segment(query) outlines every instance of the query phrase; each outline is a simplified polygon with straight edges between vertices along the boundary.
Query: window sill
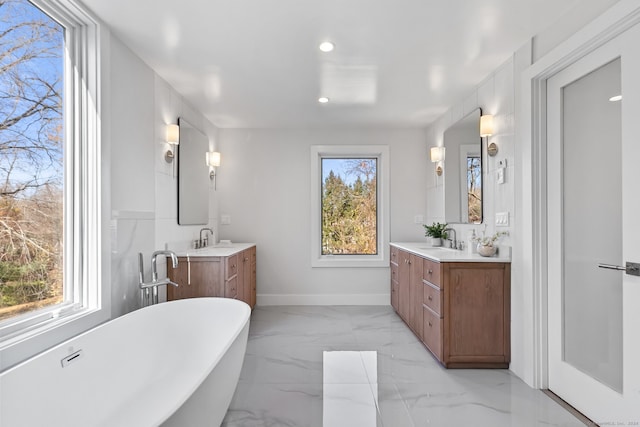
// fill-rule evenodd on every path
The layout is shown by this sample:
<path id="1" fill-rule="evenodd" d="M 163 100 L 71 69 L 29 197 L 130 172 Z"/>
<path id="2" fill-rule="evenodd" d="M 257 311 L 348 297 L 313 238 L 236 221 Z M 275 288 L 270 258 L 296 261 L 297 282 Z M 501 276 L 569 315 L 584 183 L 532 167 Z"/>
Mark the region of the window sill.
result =
<path id="1" fill-rule="evenodd" d="M 325 256 L 321 256 L 312 260 L 312 268 L 384 268 L 389 267 L 389 261 L 385 255 L 371 256 L 345 255 L 329 255 Z"/>

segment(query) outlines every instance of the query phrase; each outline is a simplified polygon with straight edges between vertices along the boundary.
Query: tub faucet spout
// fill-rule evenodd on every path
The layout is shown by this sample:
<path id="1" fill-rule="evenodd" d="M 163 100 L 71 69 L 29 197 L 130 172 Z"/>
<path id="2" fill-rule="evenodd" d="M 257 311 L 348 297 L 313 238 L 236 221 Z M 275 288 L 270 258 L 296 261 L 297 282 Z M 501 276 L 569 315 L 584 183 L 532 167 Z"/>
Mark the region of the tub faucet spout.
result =
<path id="1" fill-rule="evenodd" d="M 156 283 L 158 279 L 157 268 L 157 256 L 160 255 L 171 256 L 173 268 L 176 268 L 178 265 L 178 259 L 176 255 L 173 251 L 167 250 L 161 250 L 159 251 L 155 251 L 152 255 L 152 261 L 151 259 L 152 267 L 152 282 Z"/>

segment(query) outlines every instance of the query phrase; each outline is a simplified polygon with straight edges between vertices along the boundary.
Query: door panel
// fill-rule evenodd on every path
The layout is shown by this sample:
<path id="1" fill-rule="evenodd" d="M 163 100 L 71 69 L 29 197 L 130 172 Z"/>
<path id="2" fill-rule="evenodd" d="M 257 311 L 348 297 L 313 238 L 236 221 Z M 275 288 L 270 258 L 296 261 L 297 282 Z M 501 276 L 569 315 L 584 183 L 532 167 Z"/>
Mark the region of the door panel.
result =
<path id="1" fill-rule="evenodd" d="M 598 263 L 619 264 L 622 260 L 622 211 L 621 136 L 621 101 L 613 102 L 609 98 L 621 94 L 621 61 L 620 57 L 564 87 L 562 91 L 563 157 L 563 231 L 562 240 L 564 247 L 563 266 L 563 310 L 562 314 L 563 360 L 617 391 L 622 391 L 622 274 L 598 268 Z M 602 228 L 594 224 L 608 224 Z M 607 173 L 592 173 L 595 171 L 607 171 Z M 601 144 L 606 141 L 606 150 Z M 584 351 L 587 346 L 591 351 Z"/>
<path id="2" fill-rule="evenodd" d="M 640 239 L 638 235 L 638 200 L 636 186 L 640 179 L 640 168 L 637 164 L 639 125 L 638 79 L 640 66 L 636 45 L 640 34 L 634 27 L 547 80 L 548 310 L 549 366 L 549 388 L 598 424 L 640 422 L 640 382 L 636 365 L 640 355 L 640 336 L 635 332 L 640 324 L 638 309 L 628 310 L 630 304 L 637 307 L 640 278 L 627 275 L 623 272 L 598 268 L 601 263 L 623 265 L 625 261 L 639 261 Z M 609 101 L 615 95 L 623 95 L 622 101 Z"/>

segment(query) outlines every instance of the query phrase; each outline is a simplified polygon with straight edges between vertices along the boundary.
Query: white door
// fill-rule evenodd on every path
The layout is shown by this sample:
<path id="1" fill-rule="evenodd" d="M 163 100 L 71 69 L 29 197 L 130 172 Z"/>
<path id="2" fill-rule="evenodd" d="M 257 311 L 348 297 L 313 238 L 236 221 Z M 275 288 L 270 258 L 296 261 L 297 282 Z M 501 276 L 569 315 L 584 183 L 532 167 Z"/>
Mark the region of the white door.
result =
<path id="1" fill-rule="evenodd" d="M 640 263 L 640 53 L 640 29 L 636 26 L 556 74 L 547 80 L 547 172 L 548 222 L 548 304 L 549 388 L 599 425 L 640 425 L 640 277 L 628 274 L 633 270 L 615 270 L 611 266 L 625 266 L 626 262 Z"/>

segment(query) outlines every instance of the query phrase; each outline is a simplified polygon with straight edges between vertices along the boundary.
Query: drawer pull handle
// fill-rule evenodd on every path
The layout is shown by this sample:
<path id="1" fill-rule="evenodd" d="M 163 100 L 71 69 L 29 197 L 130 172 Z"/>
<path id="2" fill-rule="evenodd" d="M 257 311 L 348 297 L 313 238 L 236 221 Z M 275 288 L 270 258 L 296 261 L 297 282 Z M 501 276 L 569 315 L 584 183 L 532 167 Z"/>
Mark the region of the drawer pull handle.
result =
<path id="1" fill-rule="evenodd" d="M 434 272 L 430 269 L 428 271 L 429 276 L 430 275 Z"/>
<path id="2" fill-rule="evenodd" d="M 429 327 L 432 327 L 432 322 L 429 321 L 428 324 Z"/>
<path id="3" fill-rule="evenodd" d="M 429 295 L 428 298 L 429 301 L 433 301 L 431 300 L 433 299 L 431 295 Z"/>

